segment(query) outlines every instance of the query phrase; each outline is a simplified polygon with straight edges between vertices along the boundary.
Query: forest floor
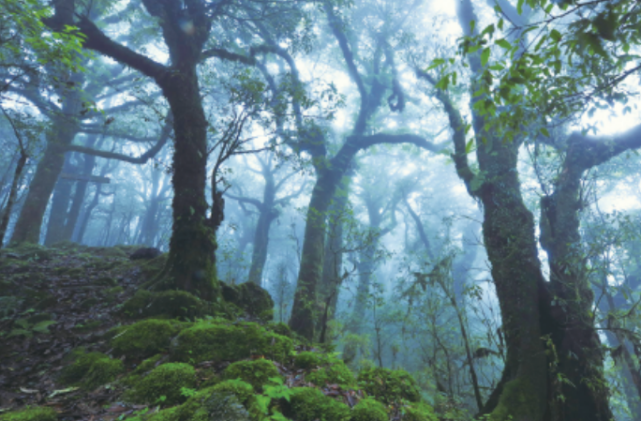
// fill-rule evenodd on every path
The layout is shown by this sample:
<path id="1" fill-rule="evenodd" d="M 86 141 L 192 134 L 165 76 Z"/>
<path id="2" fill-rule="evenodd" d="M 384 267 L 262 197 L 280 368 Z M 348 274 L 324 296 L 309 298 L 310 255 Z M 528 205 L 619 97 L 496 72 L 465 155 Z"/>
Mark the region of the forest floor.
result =
<path id="1" fill-rule="evenodd" d="M 89 351 L 105 348 L 104 333 L 123 322 L 119 309 L 121 304 L 133 295 L 144 278 L 140 266 L 129 259 L 132 248 L 123 247 L 111 248 L 79 247 L 69 244 L 54 248 L 31 247 L 0 250 L 0 392 L 0 407 L 3 411 L 29 405 L 45 405 L 55 408 L 63 418 L 78 419 L 93 419 L 96 415 L 105 420 L 117 418 L 123 413 L 137 409 L 116 404 L 118 396 L 117 391 L 107 386 L 88 392 L 76 387 L 62 387 L 56 381 L 70 351 L 83 346 Z"/>
<path id="2" fill-rule="evenodd" d="M 306 391 L 309 401 L 297 407 L 293 403 L 289 410 L 293 419 L 312 421 L 325 412 L 337 411 L 336 420 L 370 419 L 367 411 L 376 411 L 379 419 L 400 420 L 405 407 L 389 404 L 386 417 L 381 403 L 363 399 L 366 394 L 342 360 L 313 348 L 291 334 L 283 324 L 255 323 L 242 316 L 240 320 L 206 319 L 201 321 L 152 319 L 153 323 L 165 323 L 169 326 L 181 326 L 168 337 L 173 338 L 151 358 L 120 356 L 113 352 L 115 338 L 134 326 L 123 314 L 123 304 L 135 294 L 158 266 L 160 260 L 130 260 L 134 247 L 85 247 L 69 243 L 50 248 L 31 245 L 0 250 L 0 421 L 102 420 L 133 419 L 176 420 L 169 415 L 182 410 L 181 419 L 197 419 L 190 404 L 194 393 L 215 389 L 237 388 L 240 380 L 225 374 L 231 363 L 252 366 L 256 358 L 270 362 L 269 367 L 282 382 L 280 388 L 272 388 L 271 396 L 265 396 L 267 388 L 258 383 L 251 399 L 252 405 L 257 406 L 255 396 L 263 396 L 265 416 L 252 413 L 250 420 L 284 419 L 277 398 L 290 395 L 286 390 Z M 225 335 L 252 332 L 262 335 L 249 340 L 250 346 L 232 358 L 183 359 L 184 363 L 175 364 L 176 358 L 167 351 L 175 345 L 176 334 L 191 329 L 229 329 Z M 193 366 L 191 399 L 179 407 L 161 400 L 142 402 L 126 398 L 133 384 L 131 379 L 142 380 L 156 368 L 180 365 Z M 109 363 L 114 362 L 125 368 L 103 385 L 87 387 L 80 382 L 70 384 L 61 380 L 66 369 L 76 363 L 78 356 L 102 355 Z M 398 399 L 407 394 L 416 404 L 408 403 L 407 410 L 412 411 L 411 405 L 421 405 L 418 392 L 407 373 L 397 374 L 389 369 L 390 380 L 410 385 L 409 392 L 402 392 Z M 435 421 L 430 408 L 424 404 L 414 421 Z M 253 371 L 247 380 L 241 370 L 239 376 L 249 383 L 256 379 Z M 29 408 L 50 411 L 43 415 L 28 412 Z M 274 350 L 281 344 L 285 350 L 281 359 Z M 377 388 L 383 381 L 379 377 L 369 384 Z M 214 349 L 220 341 L 218 337 L 208 348 Z M 27 408 L 27 414 L 13 412 Z M 363 407 L 364 403 L 380 405 Z M 367 418 L 354 418 L 362 413 Z M 90 365 L 89 374 L 96 368 Z"/>

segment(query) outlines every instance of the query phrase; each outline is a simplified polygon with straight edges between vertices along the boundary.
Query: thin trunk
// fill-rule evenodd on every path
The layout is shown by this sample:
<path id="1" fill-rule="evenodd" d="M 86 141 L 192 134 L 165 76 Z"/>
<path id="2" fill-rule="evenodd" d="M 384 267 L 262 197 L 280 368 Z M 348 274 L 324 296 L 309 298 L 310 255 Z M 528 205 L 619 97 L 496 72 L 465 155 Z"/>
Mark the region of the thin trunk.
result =
<path id="1" fill-rule="evenodd" d="M 265 167 L 262 172 L 265 180 L 265 184 L 262 203 L 258 207 L 259 214 L 253 244 L 252 260 L 249 272 L 249 281 L 261 286 L 264 267 L 267 259 L 269 238 L 269 232 L 272 222 L 277 218 L 278 214 L 274 206 L 276 191 L 275 181 L 271 169 Z"/>
<path id="2" fill-rule="evenodd" d="M 88 181 L 80 180 L 76 182 L 76 187 L 63 232 L 62 241 L 67 241 L 72 239 L 74 231 L 75 231 L 82 206 L 85 200 L 88 185 Z M 83 155 L 82 175 L 91 175 L 95 166 L 96 158 L 94 155 Z M 87 140 L 86 145 L 88 147 L 93 147 L 96 141 L 97 136 L 92 136 Z"/>
<path id="3" fill-rule="evenodd" d="M 51 202 L 51 206 L 44 243 L 46 246 L 50 246 L 63 240 L 66 221 L 69 207 L 71 200 L 74 181 L 68 179 L 58 178 L 54 190 Z M 77 174 L 77 168 L 71 164 L 71 154 L 67 154 L 62 172 L 73 174 Z"/>
<path id="4" fill-rule="evenodd" d="M 2 247 L 4 238 L 6 233 L 11 215 L 16 199 L 23 170 L 28 158 L 27 154 L 22 150 L 17 162 L 7 202 L 2 215 L 2 219 L 0 221 L 0 247 Z"/>

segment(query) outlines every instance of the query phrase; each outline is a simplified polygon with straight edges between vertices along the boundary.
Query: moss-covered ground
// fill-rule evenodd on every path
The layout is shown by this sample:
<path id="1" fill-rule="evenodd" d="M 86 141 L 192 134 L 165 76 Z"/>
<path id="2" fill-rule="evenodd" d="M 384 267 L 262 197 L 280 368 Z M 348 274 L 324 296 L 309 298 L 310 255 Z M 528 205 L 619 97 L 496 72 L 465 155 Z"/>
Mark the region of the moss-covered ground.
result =
<path id="1" fill-rule="evenodd" d="M 245 296 L 257 287 L 243 289 L 228 307 L 213 307 L 185 294 L 148 292 L 144 289 L 163 257 L 149 261 L 128 259 L 134 248 L 89 248 L 67 243 L 53 248 L 30 246 L 0 251 L 0 331 L 0 421 L 106 420 L 111 421 L 213 421 L 385 421 L 389 420 L 436 421 L 432 408 L 424 402 L 413 378 L 403 371 L 371 369 L 356 374 L 336 355 L 326 353 L 298 340 L 285 325 L 269 323 L 266 294 L 260 290 L 252 299 Z M 251 304 L 253 312 L 242 310 L 244 300 Z M 177 308 L 162 310 L 173 303 L 181 303 Z"/>

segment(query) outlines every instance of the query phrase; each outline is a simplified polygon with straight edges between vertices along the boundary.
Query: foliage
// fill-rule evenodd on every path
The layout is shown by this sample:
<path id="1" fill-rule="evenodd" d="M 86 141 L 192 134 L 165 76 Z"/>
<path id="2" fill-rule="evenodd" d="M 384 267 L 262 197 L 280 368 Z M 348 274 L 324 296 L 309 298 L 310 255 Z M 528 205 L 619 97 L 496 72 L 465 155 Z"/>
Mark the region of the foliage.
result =
<path id="1" fill-rule="evenodd" d="M 317 389 L 313 388 L 295 388 L 291 396 L 289 402 L 286 401 L 282 403 L 283 411 L 284 415 L 295 419 L 299 421 L 347 421 L 350 417 L 350 411 L 349 407 L 325 395 Z"/>

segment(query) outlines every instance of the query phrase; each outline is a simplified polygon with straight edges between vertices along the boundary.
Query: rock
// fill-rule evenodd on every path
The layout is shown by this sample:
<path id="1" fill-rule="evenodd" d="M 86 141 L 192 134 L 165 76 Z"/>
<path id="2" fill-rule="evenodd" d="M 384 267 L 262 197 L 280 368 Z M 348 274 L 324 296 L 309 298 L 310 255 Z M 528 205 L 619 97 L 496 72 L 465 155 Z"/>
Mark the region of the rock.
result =
<path id="1" fill-rule="evenodd" d="M 158 248 L 149 247 L 145 248 L 140 248 L 132 253 L 129 257 L 132 260 L 150 260 L 155 258 L 161 255 L 162 253 Z"/>

